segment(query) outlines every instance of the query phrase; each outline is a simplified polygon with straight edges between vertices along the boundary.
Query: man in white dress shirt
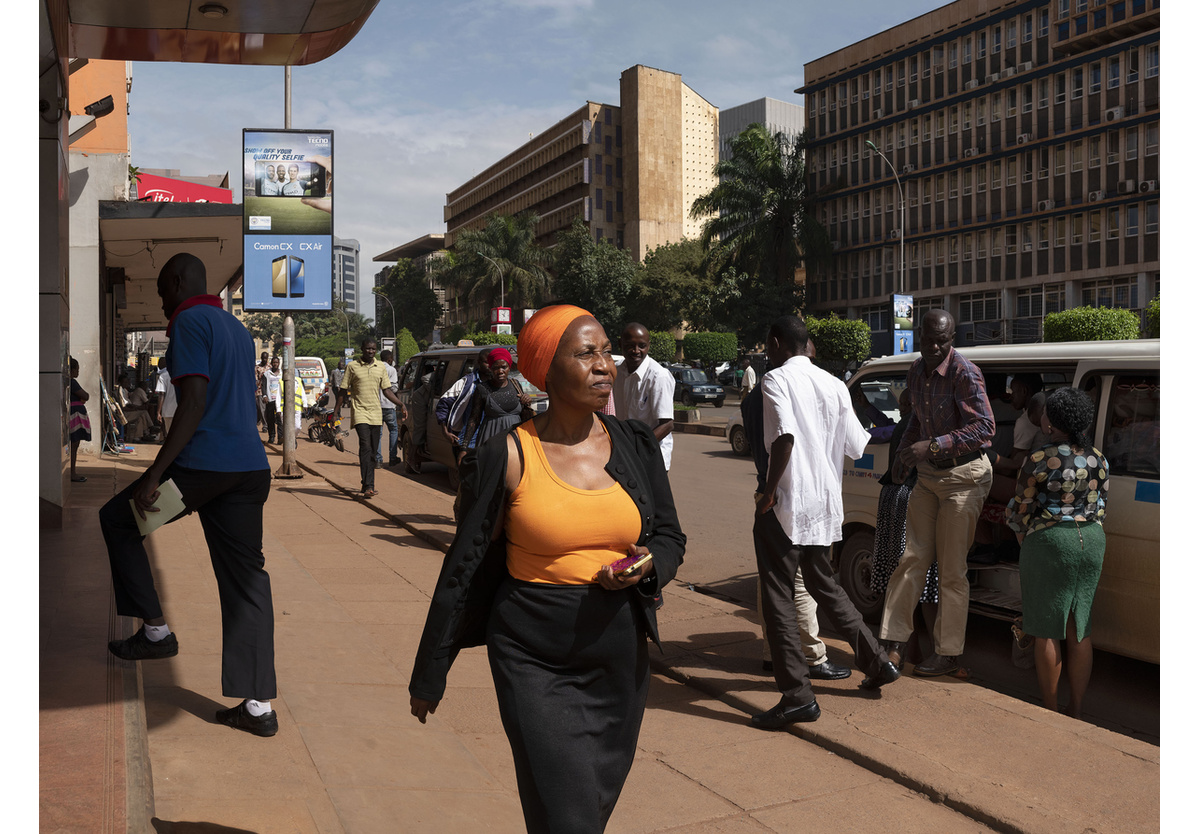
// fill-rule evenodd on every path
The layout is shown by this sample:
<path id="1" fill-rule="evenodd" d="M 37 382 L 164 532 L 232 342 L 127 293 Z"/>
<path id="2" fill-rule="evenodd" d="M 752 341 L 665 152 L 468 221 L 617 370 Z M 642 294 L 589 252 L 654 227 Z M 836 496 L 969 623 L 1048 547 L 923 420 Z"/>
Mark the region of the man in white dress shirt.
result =
<path id="1" fill-rule="evenodd" d="M 670 372 L 649 355 L 649 333 L 643 325 L 631 322 L 625 328 L 620 340 L 620 347 L 625 360 L 618 368 L 613 394 L 615 412 L 618 419 L 637 419 L 651 428 L 659 442 L 665 468 L 669 471 L 671 463 L 675 381 Z"/>
<path id="2" fill-rule="evenodd" d="M 799 569 L 805 587 L 855 653 L 855 664 L 866 676 L 859 686 L 875 690 L 901 676 L 839 584 L 830 560 L 831 545 L 841 539 L 843 457 L 860 458 L 870 438 L 854 412 L 846 385 L 812 363 L 805 353 L 810 339 L 804 322 L 790 314 L 774 321 L 767 337 L 767 353 L 772 370 L 762 378 L 764 442 L 770 450 L 766 484 L 758 502 L 753 533 L 763 596 L 763 612 L 775 679 L 782 696 L 779 705 L 752 718 L 753 726 L 774 730 L 799 721 L 815 721 L 821 714 L 810 684 L 793 601 L 796 574 Z"/>

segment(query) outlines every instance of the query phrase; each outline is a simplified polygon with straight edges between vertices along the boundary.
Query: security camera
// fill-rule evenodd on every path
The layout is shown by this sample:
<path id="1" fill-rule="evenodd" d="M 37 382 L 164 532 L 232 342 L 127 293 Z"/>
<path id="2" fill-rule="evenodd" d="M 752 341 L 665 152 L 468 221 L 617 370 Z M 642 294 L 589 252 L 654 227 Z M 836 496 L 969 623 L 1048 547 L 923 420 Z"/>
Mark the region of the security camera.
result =
<path id="1" fill-rule="evenodd" d="M 114 110 L 113 96 L 109 95 L 89 105 L 84 108 L 84 113 L 90 116 L 97 118 L 107 115 Z"/>

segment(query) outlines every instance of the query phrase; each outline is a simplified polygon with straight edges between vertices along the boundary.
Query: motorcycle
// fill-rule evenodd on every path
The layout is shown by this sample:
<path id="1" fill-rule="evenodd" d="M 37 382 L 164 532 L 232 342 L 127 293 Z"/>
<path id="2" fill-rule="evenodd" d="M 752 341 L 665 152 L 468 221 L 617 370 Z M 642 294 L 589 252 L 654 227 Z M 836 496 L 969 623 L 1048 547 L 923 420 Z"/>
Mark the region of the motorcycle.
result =
<path id="1" fill-rule="evenodd" d="M 335 448 L 340 452 L 344 451 L 344 446 L 340 429 L 341 423 L 340 419 L 336 418 L 332 409 L 326 409 L 322 408 L 319 416 L 309 427 L 308 432 L 309 440 L 313 442 L 322 443 Z"/>

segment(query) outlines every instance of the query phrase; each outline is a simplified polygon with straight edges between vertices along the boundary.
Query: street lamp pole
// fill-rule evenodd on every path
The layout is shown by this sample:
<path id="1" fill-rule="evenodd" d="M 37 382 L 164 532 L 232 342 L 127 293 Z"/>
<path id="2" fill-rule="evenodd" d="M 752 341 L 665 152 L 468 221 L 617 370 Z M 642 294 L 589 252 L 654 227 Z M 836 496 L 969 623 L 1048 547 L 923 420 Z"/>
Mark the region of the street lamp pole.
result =
<path id="1" fill-rule="evenodd" d="M 375 295 L 385 301 L 388 305 L 391 311 L 393 319 L 393 349 L 398 349 L 398 333 L 396 325 L 396 316 L 394 306 L 385 294 L 381 293 L 379 287 L 375 287 L 371 289 Z"/>
<path id="2" fill-rule="evenodd" d="M 475 253 L 480 257 L 483 258 L 493 265 L 497 270 L 500 281 L 500 307 L 504 307 L 504 276 L 503 271 L 497 263 L 491 258 L 479 252 Z"/>
<path id="3" fill-rule="evenodd" d="M 897 292 L 903 294 L 906 277 L 906 259 L 904 241 L 905 227 L 906 203 L 903 186 L 895 169 L 890 161 L 871 140 L 866 140 L 865 144 L 873 153 L 881 158 L 893 174 L 900 196 L 900 226 L 899 230 L 900 262 L 900 271 Z"/>
<path id="4" fill-rule="evenodd" d="M 334 310 L 346 318 L 347 328 L 347 348 L 351 348 L 350 329 L 350 323 L 348 315 L 345 311 L 338 309 Z"/>

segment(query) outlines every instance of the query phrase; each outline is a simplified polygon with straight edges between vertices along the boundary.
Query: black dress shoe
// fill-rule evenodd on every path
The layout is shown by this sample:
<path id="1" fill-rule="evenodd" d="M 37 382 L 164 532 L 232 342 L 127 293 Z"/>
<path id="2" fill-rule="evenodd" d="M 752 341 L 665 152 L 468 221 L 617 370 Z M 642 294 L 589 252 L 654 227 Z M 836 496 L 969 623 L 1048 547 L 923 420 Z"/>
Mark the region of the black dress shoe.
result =
<path id="1" fill-rule="evenodd" d="M 860 684 L 860 688 L 868 690 L 875 690 L 898 679 L 901 675 L 900 671 L 894 664 L 889 661 L 884 663 L 875 674 L 867 676 Z"/>
<path id="2" fill-rule="evenodd" d="M 174 633 L 170 633 L 164 638 L 158 641 L 151 641 L 145 634 L 144 624 L 134 635 L 123 640 L 110 641 L 108 645 L 109 651 L 114 655 L 122 659 L 134 661 L 146 659 L 161 659 L 177 656 L 179 649 L 177 639 Z"/>
<path id="3" fill-rule="evenodd" d="M 263 737 L 270 737 L 275 735 L 278 730 L 277 714 L 274 710 L 269 711 L 260 716 L 252 716 L 246 708 L 246 700 L 236 706 L 216 711 L 217 722 Z"/>
<path id="4" fill-rule="evenodd" d="M 785 707 L 782 703 L 767 711 L 753 716 L 751 722 L 754 727 L 766 730 L 778 730 L 792 723 L 816 721 L 820 717 L 821 711 L 815 699 L 809 703 L 797 706 Z"/>
<path id="5" fill-rule="evenodd" d="M 838 680 L 848 678 L 851 674 L 851 669 L 837 665 L 828 660 L 820 664 L 808 666 L 808 675 L 810 679 L 819 680 Z"/>

